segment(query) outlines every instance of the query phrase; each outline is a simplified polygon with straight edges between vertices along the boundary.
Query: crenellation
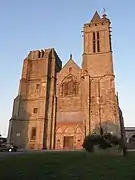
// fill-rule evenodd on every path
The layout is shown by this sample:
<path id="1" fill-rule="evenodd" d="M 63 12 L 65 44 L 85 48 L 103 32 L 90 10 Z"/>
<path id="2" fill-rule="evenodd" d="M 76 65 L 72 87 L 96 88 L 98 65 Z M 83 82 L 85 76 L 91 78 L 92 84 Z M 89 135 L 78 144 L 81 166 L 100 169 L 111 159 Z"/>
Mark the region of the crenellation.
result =
<path id="1" fill-rule="evenodd" d="M 43 58 L 44 56 L 44 50 L 42 50 L 41 49 L 40 58 Z"/>
<path id="2" fill-rule="evenodd" d="M 51 49 L 46 49 L 42 50 L 44 49 L 38 50 L 36 50 L 30 51 L 26 59 L 33 60 L 35 60 L 43 58 L 48 58 L 49 54 L 51 54 L 49 53 L 55 49 L 53 48 Z"/>

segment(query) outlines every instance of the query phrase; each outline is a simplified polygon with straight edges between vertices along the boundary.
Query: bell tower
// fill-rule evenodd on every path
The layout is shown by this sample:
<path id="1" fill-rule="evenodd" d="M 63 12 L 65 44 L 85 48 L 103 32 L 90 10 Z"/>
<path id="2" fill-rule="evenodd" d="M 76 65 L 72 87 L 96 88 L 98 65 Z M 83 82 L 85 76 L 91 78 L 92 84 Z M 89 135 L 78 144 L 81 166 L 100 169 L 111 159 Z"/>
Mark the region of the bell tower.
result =
<path id="1" fill-rule="evenodd" d="M 89 23 L 85 24 L 84 25 L 83 29 L 84 37 L 84 48 L 83 59 L 83 63 L 82 65 L 84 70 L 87 70 L 91 77 L 96 76 L 112 75 L 113 73 L 112 53 L 111 42 L 110 26 L 111 22 L 110 21 L 107 17 L 105 13 L 104 13 L 102 17 L 100 17 L 97 11 L 96 11 L 93 17 Z"/>
<path id="2" fill-rule="evenodd" d="M 84 48 L 82 66 L 83 72 L 86 72 L 87 75 L 84 75 L 83 82 L 85 88 L 83 92 L 84 100 L 83 104 L 84 110 L 84 122 L 86 122 L 86 127 L 90 127 L 86 129 L 86 134 L 93 132 L 93 130 L 99 127 L 105 128 L 107 132 L 112 132 L 119 135 L 120 133 L 120 125 L 118 109 L 119 109 L 116 97 L 115 86 L 115 78 L 113 70 L 113 60 L 112 56 L 111 37 L 110 25 L 111 23 L 104 11 L 102 17 L 100 17 L 97 11 L 96 11 L 93 17 L 89 23 L 85 24 L 83 29 L 84 37 Z"/>

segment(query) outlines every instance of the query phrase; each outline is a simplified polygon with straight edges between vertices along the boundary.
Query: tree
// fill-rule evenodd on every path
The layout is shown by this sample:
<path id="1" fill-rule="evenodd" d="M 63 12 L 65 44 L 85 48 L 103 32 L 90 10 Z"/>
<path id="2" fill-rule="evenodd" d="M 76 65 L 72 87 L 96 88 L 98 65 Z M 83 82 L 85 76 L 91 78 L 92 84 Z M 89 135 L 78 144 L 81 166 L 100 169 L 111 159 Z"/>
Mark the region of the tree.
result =
<path id="1" fill-rule="evenodd" d="M 86 151 L 90 152 L 94 151 L 94 146 L 96 146 L 100 148 L 100 149 L 104 149 L 104 150 L 106 149 L 115 147 L 116 149 L 116 147 L 120 148 L 121 146 L 121 139 L 117 137 L 117 136 L 110 133 L 104 133 L 103 129 L 101 127 L 99 131 L 101 133 L 97 134 L 94 134 L 86 136 L 86 138 L 85 138 L 82 146 L 84 147 Z"/>
<path id="2" fill-rule="evenodd" d="M 82 146 L 84 147 L 86 151 L 91 152 L 93 152 L 94 148 L 94 146 L 100 144 L 101 136 L 99 135 L 88 135 L 90 136 L 86 136 L 86 138 L 85 138 Z"/>
<path id="3" fill-rule="evenodd" d="M 2 144 L 7 142 L 7 138 L 2 137 L 1 133 L 0 136 L 0 147 L 1 145 Z"/>

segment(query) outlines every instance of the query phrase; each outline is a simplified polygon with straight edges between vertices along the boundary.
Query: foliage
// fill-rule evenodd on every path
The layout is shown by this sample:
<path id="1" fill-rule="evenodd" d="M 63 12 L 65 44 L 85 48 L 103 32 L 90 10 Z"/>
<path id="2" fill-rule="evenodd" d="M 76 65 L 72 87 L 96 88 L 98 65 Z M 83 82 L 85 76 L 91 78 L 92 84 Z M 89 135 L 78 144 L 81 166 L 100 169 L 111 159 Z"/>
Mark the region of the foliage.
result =
<path id="1" fill-rule="evenodd" d="M 85 138 L 82 147 L 83 145 L 83 149 L 84 147 L 86 151 L 91 152 L 94 150 L 94 146 L 98 146 L 99 148 L 104 149 L 121 146 L 120 139 L 116 136 L 110 133 L 104 133 L 106 134 L 101 133 L 100 135 L 94 134 L 95 135 L 90 135 Z"/>
<path id="2" fill-rule="evenodd" d="M 84 147 L 86 151 L 91 152 L 94 150 L 94 145 L 98 145 L 100 142 L 100 135 L 89 135 L 91 136 L 86 136 L 86 138 L 85 138 L 82 146 Z"/>
<path id="3" fill-rule="evenodd" d="M 7 142 L 7 139 L 1 136 L 1 133 L 0 136 L 0 147 L 1 145 L 2 144 Z"/>

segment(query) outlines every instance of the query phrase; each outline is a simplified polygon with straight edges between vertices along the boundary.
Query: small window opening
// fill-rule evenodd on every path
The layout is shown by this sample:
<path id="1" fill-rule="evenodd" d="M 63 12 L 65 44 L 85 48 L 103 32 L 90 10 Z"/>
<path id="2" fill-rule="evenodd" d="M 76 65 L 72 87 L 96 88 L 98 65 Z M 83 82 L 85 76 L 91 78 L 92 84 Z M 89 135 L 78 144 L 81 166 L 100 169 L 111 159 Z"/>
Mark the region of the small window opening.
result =
<path id="1" fill-rule="evenodd" d="M 35 108 L 33 109 L 33 113 L 35 113 L 36 114 L 38 110 L 39 109 Z"/>
<path id="2" fill-rule="evenodd" d="M 36 140 L 36 127 L 32 127 L 31 134 L 31 140 Z"/>

